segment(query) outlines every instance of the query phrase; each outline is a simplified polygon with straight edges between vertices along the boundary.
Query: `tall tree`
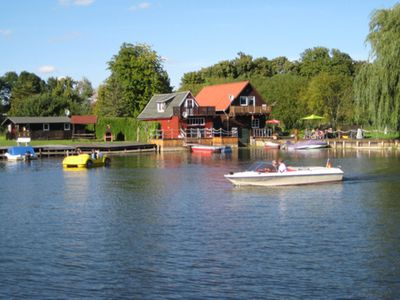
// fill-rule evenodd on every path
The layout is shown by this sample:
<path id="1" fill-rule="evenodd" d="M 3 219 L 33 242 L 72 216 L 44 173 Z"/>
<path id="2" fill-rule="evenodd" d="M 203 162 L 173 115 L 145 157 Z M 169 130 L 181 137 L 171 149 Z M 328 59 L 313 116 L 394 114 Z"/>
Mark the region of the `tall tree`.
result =
<path id="1" fill-rule="evenodd" d="M 303 102 L 307 104 L 308 113 L 320 114 L 326 117 L 334 128 L 335 128 L 339 121 L 343 122 L 351 120 L 352 114 L 352 77 L 340 74 L 335 74 L 321 73 L 311 79 L 306 91 L 303 95 Z"/>
<path id="2" fill-rule="evenodd" d="M 3 112 L 7 112 L 10 108 L 11 100 L 11 96 L 12 90 L 14 86 L 18 79 L 18 75 L 14 72 L 7 72 L 5 75 L 0 77 L 0 95 L 1 111 Z"/>
<path id="3" fill-rule="evenodd" d="M 387 126 L 399 130 L 400 128 L 400 4 L 396 4 L 392 9 L 388 9 L 376 10 L 372 15 L 369 26 L 369 33 L 366 40 L 371 46 L 371 55 L 372 63 L 363 65 L 355 81 L 355 100 L 357 104 L 357 111 L 356 116 L 358 120 L 366 122 L 371 125 L 381 128 Z"/>
<path id="4" fill-rule="evenodd" d="M 304 116 L 306 109 L 305 105 L 301 102 L 301 95 L 308 82 L 307 78 L 301 76 L 290 74 L 279 74 L 269 78 L 265 78 L 261 77 L 252 79 L 252 83 L 268 103 L 273 105 L 272 112 L 273 118 L 279 119 L 286 128 L 293 128 L 298 126 L 301 117 Z"/>
<path id="5" fill-rule="evenodd" d="M 9 114 L 13 116 L 23 116 L 23 107 L 25 104 L 27 98 L 34 95 L 38 95 L 44 91 L 46 85 L 44 81 L 39 77 L 35 74 L 24 71 L 20 73 L 13 87 L 10 100 L 11 100 L 11 106 Z"/>
<path id="6" fill-rule="evenodd" d="M 300 74 L 304 76 L 311 77 L 315 76 L 322 72 L 327 73 L 348 75 L 349 76 L 353 76 L 355 71 L 354 62 L 351 57 L 347 54 L 343 53 L 336 49 L 329 50 L 328 48 L 322 47 L 317 47 L 305 50 L 301 55 L 300 66 Z"/>
<path id="7" fill-rule="evenodd" d="M 132 45 L 125 42 L 121 47 L 118 54 L 108 63 L 111 74 L 102 88 L 102 92 L 98 96 L 97 111 L 102 115 L 106 113 L 109 116 L 123 116 L 134 117 L 138 115 L 155 93 L 167 93 L 172 91 L 168 75 L 162 66 L 162 60 L 160 56 L 147 45 L 143 44 Z"/>

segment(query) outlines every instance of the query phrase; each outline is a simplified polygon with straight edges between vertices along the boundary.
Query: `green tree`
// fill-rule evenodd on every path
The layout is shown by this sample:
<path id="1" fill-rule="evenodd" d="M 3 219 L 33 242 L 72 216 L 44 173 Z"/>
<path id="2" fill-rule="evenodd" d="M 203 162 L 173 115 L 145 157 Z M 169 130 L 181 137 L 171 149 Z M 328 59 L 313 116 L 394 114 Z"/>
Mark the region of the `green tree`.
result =
<path id="1" fill-rule="evenodd" d="M 46 83 L 39 77 L 35 74 L 24 71 L 21 72 L 12 89 L 11 95 L 10 99 L 11 105 L 9 113 L 12 116 L 23 116 L 24 106 L 27 98 L 33 95 L 38 95 L 45 90 Z"/>
<path id="2" fill-rule="evenodd" d="M 128 117 L 135 117 L 141 112 L 152 96 L 156 93 L 167 93 L 172 91 L 168 75 L 162 66 L 162 59 L 148 45 L 140 44 L 135 45 L 124 43 L 121 47 L 119 51 L 108 64 L 111 74 L 102 87 L 101 91 L 98 95 L 97 112 L 103 116 Z"/>
<path id="3" fill-rule="evenodd" d="M 363 65 L 355 81 L 354 85 L 356 106 L 356 116 L 357 120 L 376 127 L 381 128 L 386 126 L 398 130 L 400 129 L 400 29 L 400 4 L 396 4 L 392 9 L 388 9 L 376 10 L 372 15 L 369 26 L 369 33 L 366 40 L 371 46 L 371 55 L 372 63 Z"/>
<path id="4" fill-rule="evenodd" d="M 344 75 L 353 76 L 355 71 L 354 61 L 352 59 L 348 54 L 343 53 L 336 49 L 329 50 L 328 48 L 322 47 L 316 47 L 314 48 L 305 50 L 301 55 L 299 70 L 300 74 L 304 76 L 311 77 L 318 75 L 320 73 L 342 74 Z"/>
<path id="5" fill-rule="evenodd" d="M 14 86 L 18 79 L 18 75 L 14 72 L 7 72 L 4 76 L 0 77 L 0 94 L 1 112 L 6 112 L 10 109 L 11 97 L 12 90 Z"/>
<path id="6" fill-rule="evenodd" d="M 343 122 L 349 120 L 352 116 L 352 77 L 340 74 L 336 74 L 320 73 L 311 80 L 306 91 L 303 95 L 303 102 L 307 103 L 308 113 L 320 114 L 326 117 L 332 126 L 336 127 L 339 121 Z"/>
<path id="7" fill-rule="evenodd" d="M 286 128 L 293 128 L 299 126 L 301 117 L 304 116 L 305 111 L 305 107 L 301 100 L 301 96 L 302 92 L 307 85 L 308 79 L 297 75 L 289 74 L 278 74 L 278 75 L 268 78 L 261 77 L 252 79 L 252 83 L 269 105 L 273 105 L 272 112 L 273 118 L 280 120 Z"/>

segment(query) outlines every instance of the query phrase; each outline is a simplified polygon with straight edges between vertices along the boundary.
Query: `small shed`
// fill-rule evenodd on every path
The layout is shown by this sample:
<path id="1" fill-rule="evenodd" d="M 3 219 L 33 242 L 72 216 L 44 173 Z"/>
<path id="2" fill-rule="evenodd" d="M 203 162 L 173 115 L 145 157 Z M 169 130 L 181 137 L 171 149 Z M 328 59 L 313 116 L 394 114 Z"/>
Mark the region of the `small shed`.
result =
<path id="1" fill-rule="evenodd" d="M 72 139 L 77 139 L 81 138 L 88 139 L 95 139 L 96 137 L 96 132 L 97 116 L 93 115 L 72 115 L 71 117 L 72 131 Z M 87 125 L 93 125 L 93 130 L 88 129 Z"/>
<path id="2" fill-rule="evenodd" d="M 32 140 L 37 139 L 67 139 L 71 138 L 71 126 L 70 118 L 64 116 L 60 117 L 8 117 L 2 122 L 1 126 L 7 126 L 6 137 L 8 139 L 16 139 L 19 137 L 30 137 Z"/>

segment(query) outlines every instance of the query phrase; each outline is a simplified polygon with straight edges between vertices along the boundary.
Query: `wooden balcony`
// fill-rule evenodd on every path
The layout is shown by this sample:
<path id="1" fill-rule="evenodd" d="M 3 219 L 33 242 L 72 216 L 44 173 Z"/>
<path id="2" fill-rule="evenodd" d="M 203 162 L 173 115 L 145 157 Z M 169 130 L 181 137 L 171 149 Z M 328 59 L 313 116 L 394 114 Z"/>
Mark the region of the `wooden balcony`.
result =
<path id="1" fill-rule="evenodd" d="M 232 117 L 239 115 L 263 115 L 271 113 L 271 107 L 266 105 L 261 105 L 263 106 L 232 106 L 230 107 L 229 116 Z"/>
<path id="2" fill-rule="evenodd" d="M 211 116 L 211 117 L 215 116 L 215 107 L 213 106 L 204 106 L 202 107 L 195 107 L 191 108 L 181 107 L 173 107 L 173 115 L 176 116 L 187 118 L 187 117 L 206 116 Z"/>

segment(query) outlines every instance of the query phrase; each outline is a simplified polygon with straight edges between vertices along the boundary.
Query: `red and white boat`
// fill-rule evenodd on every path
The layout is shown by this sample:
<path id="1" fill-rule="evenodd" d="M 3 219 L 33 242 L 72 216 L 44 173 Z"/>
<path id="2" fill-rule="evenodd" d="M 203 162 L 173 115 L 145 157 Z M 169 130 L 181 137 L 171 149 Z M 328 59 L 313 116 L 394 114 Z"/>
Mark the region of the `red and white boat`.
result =
<path id="1" fill-rule="evenodd" d="M 265 141 L 264 146 L 267 149 L 279 149 L 280 147 L 280 143 L 278 142 L 269 141 Z"/>
<path id="2" fill-rule="evenodd" d="M 192 145 L 191 147 L 191 151 L 194 153 L 210 153 L 208 154 L 215 153 L 229 153 L 232 151 L 230 146 L 221 146 L 203 145 Z"/>

